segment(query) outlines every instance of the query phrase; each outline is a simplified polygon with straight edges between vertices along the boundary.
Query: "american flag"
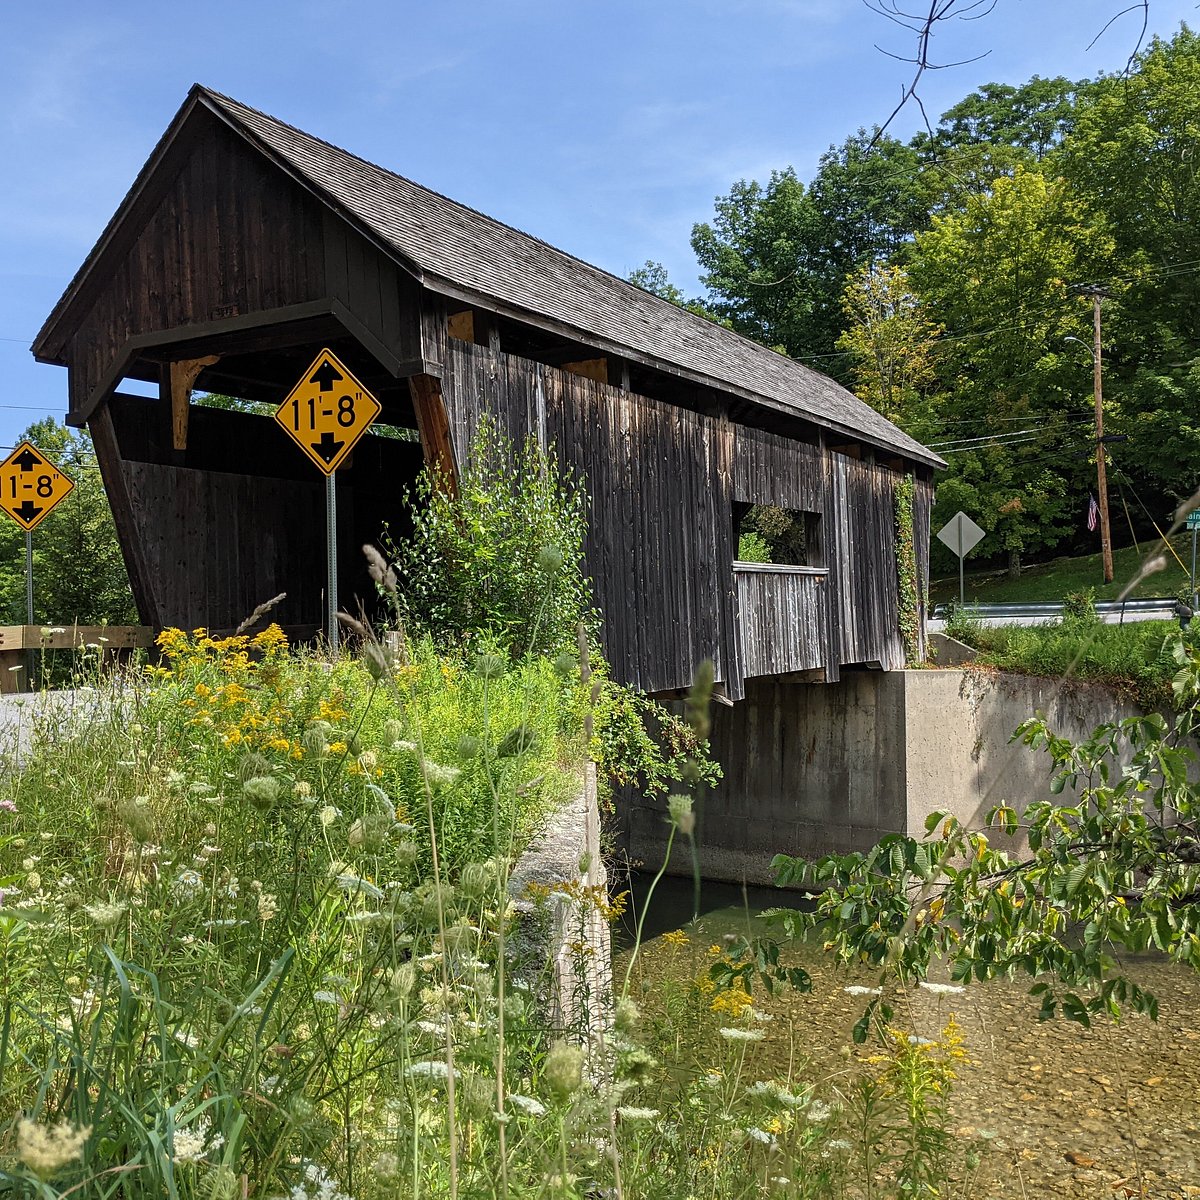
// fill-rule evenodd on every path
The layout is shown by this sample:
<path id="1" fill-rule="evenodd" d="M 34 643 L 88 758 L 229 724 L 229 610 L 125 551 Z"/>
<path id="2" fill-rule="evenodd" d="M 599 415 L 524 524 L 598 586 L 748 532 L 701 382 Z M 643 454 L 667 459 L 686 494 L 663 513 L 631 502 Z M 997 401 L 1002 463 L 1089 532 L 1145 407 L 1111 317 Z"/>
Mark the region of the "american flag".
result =
<path id="1" fill-rule="evenodd" d="M 1099 507 L 1094 495 L 1089 495 L 1089 501 L 1087 519 L 1087 526 L 1089 531 L 1095 531 L 1097 527 L 1099 518 Z"/>

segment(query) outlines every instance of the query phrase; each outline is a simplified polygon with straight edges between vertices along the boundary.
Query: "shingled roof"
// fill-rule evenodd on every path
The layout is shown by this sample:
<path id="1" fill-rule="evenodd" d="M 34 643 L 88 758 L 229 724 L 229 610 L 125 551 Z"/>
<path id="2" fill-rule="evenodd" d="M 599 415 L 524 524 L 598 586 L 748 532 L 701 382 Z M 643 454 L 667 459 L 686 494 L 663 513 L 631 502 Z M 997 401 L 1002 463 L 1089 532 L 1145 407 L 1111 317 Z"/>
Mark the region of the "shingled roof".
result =
<path id="1" fill-rule="evenodd" d="M 579 340 L 667 365 L 681 375 L 885 447 L 923 463 L 944 466 L 944 462 L 832 379 L 541 241 L 226 96 L 196 84 L 183 111 L 196 101 L 204 104 L 394 256 L 429 289 L 550 322 L 576 334 Z"/>

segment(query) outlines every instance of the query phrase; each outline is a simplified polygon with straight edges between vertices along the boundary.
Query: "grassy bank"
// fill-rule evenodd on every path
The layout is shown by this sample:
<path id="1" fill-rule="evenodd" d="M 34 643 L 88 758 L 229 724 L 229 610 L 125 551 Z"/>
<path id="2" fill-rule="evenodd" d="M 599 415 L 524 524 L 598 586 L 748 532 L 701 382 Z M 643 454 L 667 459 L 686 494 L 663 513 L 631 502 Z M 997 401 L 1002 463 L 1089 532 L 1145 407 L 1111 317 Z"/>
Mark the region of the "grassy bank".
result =
<path id="1" fill-rule="evenodd" d="M 1179 668 L 1170 651 L 1170 640 L 1180 632 L 1177 622 L 1146 621 L 1121 626 L 1069 618 L 1033 626 L 1008 625 L 985 627 L 972 619 L 969 609 L 951 618 L 946 632 L 979 650 L 978 664 L 996 669 L 1059 679 L 1080 679 L 1104 684 L 1147 710 L 1171 706 L 1171 682 Z"/>
<path id="2" fill-rule="evenodd" d="M 1139 572 L 1145 559 L 1161 556 L 1166 560 L 1164 568 L 1138 581 L 1131 592 L 1132 596 L 1174 596 L 1189 586 L 1191 545 L 1190 534 L 1182 533 L 1169 540 L 1177 558 L 1157 538 L 1141 542 L 1140 550 L 1130 546 L 1114 550 L 1114 581 L 1104 585 L 1100 554 L 1077 557 L 1064 557 L 1025 567 L 1018 578 L 1010 579 L 1003 568 L 972 569 L 969 558 L 964 578 L 967 603 L 999 603 L 1025 601 L 1061 601 L 1070 593 L 1093 588 L 1099 600 L 1117 599 Z M 930 581 L 931 603 L 946 603 L 958 599 L 959 583 L 957 573 Z"/>

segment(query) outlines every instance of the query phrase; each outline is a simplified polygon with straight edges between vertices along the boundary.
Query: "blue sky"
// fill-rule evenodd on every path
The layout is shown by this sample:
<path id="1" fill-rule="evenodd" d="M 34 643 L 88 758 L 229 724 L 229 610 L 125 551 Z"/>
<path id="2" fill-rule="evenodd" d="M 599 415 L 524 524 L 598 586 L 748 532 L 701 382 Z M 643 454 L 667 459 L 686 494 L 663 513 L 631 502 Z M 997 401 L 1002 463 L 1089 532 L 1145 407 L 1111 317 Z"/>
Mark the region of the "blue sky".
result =
<path id="1" fill-rule="evenodd" d="M 194 81 L 210 85 L 622 275 L 649 259 L 661 260 L 685 291 L 697 287 L 689 233 L 733 182 L 792 164 L 807 179 L 823 149 L 890 113 L 911 70 L 873 47 L 908 54 L 912 37 L 854 0 L 492 0 L 226 2 L 181 4 L 83 0 L 36 4 L 7 1 L 2 8 L 7 54 L 0 86 L 0 148 L 6 168 L 0 215 L 0 446 L 40 415 L 65 413 L 66 371 L 34 363 L 27 347 Z M 1141 23 L 1133 14 L 1120 18 L 1089 52 L 1085 47 L 1126 0 L 999 0 L 990 16 L 941 28 L 934 50 L 941 62 L 991 50 L 983 61 L 926 75 L 921 94 L 932 117 L 985 81 L 1022 82 L 1034 74 L 1080 77 L 1123 67 Z M 1151 31 L 1169 36 L 1183 20 L 1200 23 L 1198 0 L 1150 0 Z M 919 126 L 919 112 L 910 108 L 892 129 L 905 138 Z"/>

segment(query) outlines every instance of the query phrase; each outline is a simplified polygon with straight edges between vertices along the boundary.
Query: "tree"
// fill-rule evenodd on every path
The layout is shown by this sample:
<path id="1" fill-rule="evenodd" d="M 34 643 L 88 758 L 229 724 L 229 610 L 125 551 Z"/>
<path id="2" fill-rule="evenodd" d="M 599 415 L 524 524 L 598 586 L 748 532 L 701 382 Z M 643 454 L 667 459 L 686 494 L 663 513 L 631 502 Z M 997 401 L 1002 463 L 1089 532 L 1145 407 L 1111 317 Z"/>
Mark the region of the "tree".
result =
<path id="1" fill-rule="evenodd" d="M 662 263 L 648 259 L 643 266 L 632 271 L 629 276 L 629 282 L 699 316 L 728 325 L 728 321 L 723 321 L 698 298 L 687 299 L 683 291 L 670 281 L 666 267 Z"/>
<path id="2" fill-rule="evenodd" d="M 863 263 L 885 259 L 902 251 L 916 230 L 926 226 L 932 193 L 922 179 L 918 153 L 895 139 L 883 137 L 870 150 L 871 136 L 862 129 L 823 155 L 811 186 L 807 190 L 793 169 L 773 172 L 767 185 L 742 180 L 718 200 L 715 220 L 693 227 L 692 246 L 705 273 L 701 280 L 709 290 L 708 305 L 746 336 L 800 358 L 831 355 L 842 328 L 841 298 L 847 276 Z M 824 367 L 836 376 L 840 369 L 835 357 Z"/>
<path id="3" fill-rule="evenodd" d="M 1200 437 L 1192 416 L 1200 405 L 1200 37 L 1185 25 L 1170 42 L 1155 38 L 1127 78 L 1103 78 L 1083 95 L 1074 129 L 1054 158 L 1054 165 L 1107 221 L 1115 239 L 1116 259 L 1095 275 L 1102 283 L 1123 276 L 1121 336 L 1111 339 L 1111 389 L 1122 405 L 1112 429 L 1132 436 L 1123 454 L 1148 491 L 1178 501 L 1196 490 Z"/>
<path id="4" fill-rule="evenodd" d="M 898 266 L 867 264 L 850 276 L 843 293 L 842 304 L 848 327 L 838 340 L 836 346 L 851 356 L 853 385 L 858 396 L 914 437 L 927 436 L 933 429 L 930 393 L 936 382 L 934 345 L 941 328 L 929 318 L 904 269 Z"/>
<path id="5" fill-rule="evenodd" d="M 1022 554 L 1054 545 L 1073 524 L 1086 488 L 1081 455 L 1088 449 L 1069 417 L 1086 418 L 1090 410 L 1090 380 L 1068 338 L 1090 341 L 1090 306 L 1071 292 L 1073 282 L 1097 277 L 1111 257 L 1114 245 L 1104 226 L 1064 181 L 1018 167 L 1011 177 L 1001 177 L 959 211 L 935 218 L 931 228 L 915 238 L 909 274 L 932 316 L 949 332 L 941 342 L 939 373 L 947 396 L 943 416 L 953 448 L 953 486 L 939 486 L 936 522 L 950 516 L 960 504 L 1009 553 L 1010 571 L 1019 572 Z"/>
<path id="6" fill-rule="evenodd" d="M 926 978 L 932 962 L 943 958 L 958 983 L 1002 977 L 1041 977 L 1029 987 L 1043 1020 L 1057 1013 L 1087 1026 L 1094 1016 L 1118 1016 L 1124 1007 L 1155 1016 L 1158 1002 L 1123 975 L 1117 955 L 1157 950 L 1179 964 L 1200 970 L 1200 785 L 1196 784 L 1196 736 L 1200 731 L 1200 647 L 1192 637 L 1176 635 L 1171 647 L 1178 670 L 1172 685 L 1178 709 L 1173 725 L 1157 712 L 1102 725 L 1082 744 L 1057 737 L 1041 717 L 1024 722 L 1013 738 L 1051 758 L 1047 794 L 1020 813 L 1005 803 L 990 810 L 983 829 L 969 829 L 947 813 L 930 813 L 924 839 L 889 834 L 867 853 L 829 856 L 813 863 L 778 855 L 773 864 L 778 884 L 822 888 L 813 912 L 777 911 L 774 917 L 785 937 L 802 937 L 816 927 L 840 961 L 876 964 L 884 974 L 906 982 Z M 735 951 L 742 965 L 721 975 L 755 976 L 757 963 L 779 962 L 779 944 L 772 940 L 764 946 L 743 942 Z M 876 999 L 860 1022 L 855 1037 L 864 1037 L 873 1014 L 890 1019 L 884 1000 Z"/>
<path id="7" fill-rule="evenodd" d="M 737 331 L 761 343 L 795 355 L 818 353 L 825 347 L 820 337 L 819 295 L 823 267 L 819 255 L 820 218 L 803 184 L 791 168 L 773 173 L 765 186 L 744 180 L 734 184 L 728 195 L 717 199 L 714 222 L 694 225 L 691 245 L 705 273 L 700 279 L 709 292 L 706 304 Z"/>
<path id="8" fill-rule="evenodd" d="M 74 481 L 75 488 L 34 531 L 34 622 L 60 624 L 129 624 L 138 621 L 127 575 L 91 441 L 85 431 L 74 431 L 49 417 L 29 427 L 20 437 L 34 443 Z M 5 520 L 0 528 L 0 622 L 23 624 L 26 618 L 23 532 L 13 523 Z"/>
<path id="9" fill-rule="evenodd" d="M 1075 125 L 1077 99 L 1091 86 L 1090 81 L 1074 82 L 1062 76 L 1046 79 L 1035 75 L 1027 83 L 1017 86 L 988 82 L 944 113 L 930 143 L 947 147 L 970 145 L 1010 146 L 1025 150 L 1031 160 L 1040 162 L 1061 143 Z"/>

